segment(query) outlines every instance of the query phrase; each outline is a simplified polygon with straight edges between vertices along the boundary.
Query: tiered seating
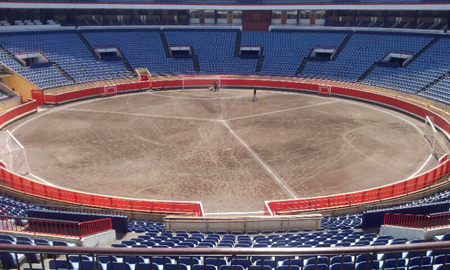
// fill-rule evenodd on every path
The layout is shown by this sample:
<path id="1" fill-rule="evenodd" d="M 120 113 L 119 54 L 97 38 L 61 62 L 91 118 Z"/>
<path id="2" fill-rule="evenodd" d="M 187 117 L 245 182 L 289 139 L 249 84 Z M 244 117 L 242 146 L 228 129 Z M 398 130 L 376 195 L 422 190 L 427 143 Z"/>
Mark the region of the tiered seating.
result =
<path id="1" fill-rule="evenodd" d="M 265 57 L 260 75 L 275 75 L 294 76 L 304 57 L 307 57 L 312 49 L 316 47 L 330 47 L 337 48 L 341 44 L 347 33 L 337 32 L 338 33 L 317 31 L 312 32 L 292 31 L 274 31 L 270 32 L 243 32 L 242 37 L 242 46 L 261 46 L 265 49 L 263 53 Z"/>
<path id="2" fill-rule="evenodd" d="M 148 68 L 153 75 L 180 74 L 190 74 L 194 73 L 194 69 L 192 59 L 184 58 L 179 59 L 166 57 L 163 45 L 158 31 L 146 30 L 142 31 L 126 31 L 84 32 L 83 34 L 93 47 L 106 47 L 104 46 L 119 47 L 133 68 Z"/>
<path id="3" fill-rule="evenodd" d="M 448 78 L 446 78 L 440 82 L 434 85 L 429 89 L 425 91 L 419 93 L 419 95 L 428 98 L 440 101 L 445 103 L 450 104 L 450 95 L 449 91 L 450 87 L 450 78 L 446 77 Z"/>
<path id="4" fill-rule="evenodd" d="M 56 62 L 66 72 L 78 83 L 93 81 L 131 77 L 130 73 L 125 67 L 122 62 L 110 61 L 107 62 L 94 59 L 91 54 L 79 38 L 75 32 L 65 33 L 36 33 L 30 34 L 26 33 L 8 34 L 4 34 L 0 35 L 0 45 L 4 47 L 13 54 L 40 51 L 52 62 Z"/>
<path id="5" fill-rule="evenodd" d="M 26 212 L 25 211 L 35 206 L 33 204 L 29 204 L 20 200 L 1 194 L 0 195 L 0 209 L 1 209 L 8 215 L 15 216 L 26 217 Z"/>
<path id="6" fill-rule="evenodd" d="M 12 53 L 41 51 L 52 62 L 59 64 L 63 71 L 58 70 L 54 66 L 32 69 L 23 67 L 5 53 L 0 52 L 0 62 L 11 68 L 40 88 L 47 89 L 72 84 L 65 76 L 64 71 L 74 79 L 76 83 L 131 77 L 132 75 L 120 61 L 102 61 L 94 58 L 75 32 L 44 33 L 14 33 L 0 35 L 0 45 Z M 389 52 L 416 54 L 434 39 L 434 35 L 422 35 L 386 33 L 360 33 L 356 31 L 335 60 L 329 61 L 317 61 L 309 60 L 300 75 L 300 77 L 350 81 L 356 81 L 375 63 L 379 61 Z M 304 58 L 309 56 L 310 51 L 317 47 L 338 48 L 348 33 L 344 32 L 316 31 L 284 31 L 279 30 L 268 32 L 242 32 L 241 46 L 262 46 L 264 58 L 260 75 L 294 76 Z M 148 68 L 153 75 L 195 74 L 193 60 L 189 58 L 167 58 L 159 30 L 97 30 L 82 32 L 92 47 L 118 47 L 133 68 Z M 192 47 L 199 60 L 200 74 L 255 74 L 257 59 L 246 59 L 235 56 L 237 30 L 219 30 L 173 29 L 164 31 L 169 45 L 187 45 Z M 377 66 L 368 75 L 362 83 L 413 93 L 417 92 L 450 70 L 450 57 L 446 51 L 450 46 L 450 38 L 442 37 L 406 67 L 394 68 Z M 450 103 L 450 97 L 447 92 L 450 81 L 448 78 L 418 95 Z"/>
<path id="7" fill-rule="evenodd" d="M 62 86 L 71 84 L 61 73 L 57 71 L 55 67 L 48 67 L 32 69 L 23 67 L 18 63 L 2 52 L 0 52 L 0 65 L 5 65 L 12 69 L 18 73 L 26 79 L 34 84 L 41 89 L 45 89 Z"/>
<path id="8" fill-rule="evenodd" d="M 335 61 L 319 62 L 308 62 L 300 77 L 310 77 L 337 80 L 342 80 L 355 81 L 362 76 L 367 69 L 375 62 L 380 61 L 387 53 L 392 52 L 409 53 L 414 54 L 421 50 L 424 46 L 432 40 L 432 37 L 426 36 L 405 35 L 397 34 L 387 34 L 355 33 Z M 392 74 L 397 70 L 389 69 Z"/>
<path id="9" fill-rule="evenodd" d="M 178 232 L 151 230 L 144 234 L 130 240 L 122 241 L 122 244 L 114 244 L 113 247 L 120 247 L 124 248 L 129 247 L 171 247 L 169 248 L 180 247 L 188 248 L 199 247 L 274 247 L 278 248 L 293 247 L 321 247 L 361 245 L 360 238 L 364 238 L 364 245 L 369 245 L 376 240 L 376 235 L 371 235 L 365 236 L 365 233 L 350 229 L 342 230 L 332 230 L 318 229 L 314 230 L 309 229 L 305 230 L 290 230 L 264 231 L 260 233 L 254 232 L 248 232 L 245 234 L 239 231 L 228 233 L 225 231 L 210 231 L 203 233 L 196 231 L 176 231 Z"/>
<path id="10" fill-rule="evenodd" d="M 113 244 L 114 248 L 209 248 L 252 247 L 256 248 L 267 247 L 316 247 L 381 246 L 424 242 L 421 240 L 415 240 L 409 241 L 404 238 L 396 238 L 358 231 L 350 230 L 330 230 L 318 229 L 316 230 L 264 231 L 260 233 L 250 232 L 244 234 L 240 232 L 229 233 L 222 231 L 200 233 L 199 231 L 160 231 L 151 231 L 130 240 L 123 241 L 119 244 Z M 136 269 L 138 260 L 141 268 L 153 263 L 153 269 L 201 269 L 220 270 L 235 269 L 243 270 L 264 269 L 290 269 L 294 270 L 305 269 L 339 269 L 354 270 L 375 269 L 412 268 L 422 265 L 422 269 L 436 269 L 442 266 L 445 261 L 445 251 L 427 251 L 425 252 L 370 254 L 357 254 L 353 255 L 318 257 L 314 256 L 256 257 L 245 258 L 220 256 L 216 257 L 195 256 L 191 257 L 154 257 L 150 260 L 144 257 L 135 259 L 125 258 L 127 268 Z M 118 262 L 122 267 L 124 259 L 120 257 L 112 257 L 113 262 Z M 102 266 L 107 266 L 111 259 L 106 257 L 100 260 Z M 442 237 L 444 241 L 450 239 L 450 235 Z"/>
<path id="11" fill-rule="evenodd" d="M 34 238 L 23 236 L 18 236 L 14 237 L 10 235 L 0 234 L 0 244 L 34 245 L 45 246 L 74 246 L 74 244 L 68 243 L 64 241 L 54 240 L 50 240 L 39 238 Z M 0 253 L 0 261 L 3 267 L 2 269 L 16 269 L 21 260 L 25 260 L 32 263 L 38 263 L 42 258 L 37 254 L 28 254 L 26 255 L 22 254 L 18 254 L 17 259 L 14 253 Z"/>
<path id="12" fill-rule="evenodd" d="M 378 67 L 374 70 L 371 73 L 364 82 L 370 84 L 395 89 L 412 93 L 415 93 L 440 76 L 450 70 L 450 57 L 447 52 L 450 45 L 450 38 L 441 38 L 418 58 L 405 68 L 398 68 L 394 69 L 386 67 Z"/>
<path id="13" fill-rule="evenodd" d="M 420 206 L 429 205 L 437 203 L 449 201 L 450 199 L 450 189 L 444 191 L 436 193 L 427 197 L 409 202 L 408 203 L 400 204 L 391 207 L 390 209 L 401 209 L 410 207 L 415 206 Z"/>
<path id="14" fill-rule="evenodd" d="M 336 217 L 324 217 L 321 223 L 321 227 L 327 229 L 343 229 L 358 228 L 361 226 L 362 220 L 362 215 L 360 214 L 348 214 L 348 215 Z"/>
<path id="15" fill-rule="evenodd" d="M 159 232 L 164 231 L 165 227 L 164 222 L 160 222 L 144 221 L 131 220 L 128 224 L 128 231 L 131 232 L 137 233 L 152 232 Z"/>
<path id="16" fill-rule="evenodd" d="M 236 42 L 236 36 L 237 32 L 233 30 L 166 30 L 165 32 L 169 45 L 189 45 L 193 47 L 195 54 L 197 54 L 199 58 L 200 68 L 200 73 L 207 74 L 254 74 L 255 72 L 257 61 L 256 59 L 245 59 L 237 57 L 234 57 L 234 50 Z"/>

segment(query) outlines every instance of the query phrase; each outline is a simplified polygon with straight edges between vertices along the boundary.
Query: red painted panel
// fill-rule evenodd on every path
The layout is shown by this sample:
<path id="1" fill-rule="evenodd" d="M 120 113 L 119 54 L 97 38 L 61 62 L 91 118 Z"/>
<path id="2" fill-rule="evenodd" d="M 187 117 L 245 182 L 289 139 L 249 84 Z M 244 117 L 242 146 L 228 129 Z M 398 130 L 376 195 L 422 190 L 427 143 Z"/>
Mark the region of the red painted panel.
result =
<path id="1" fill-rule="evenodd" d="M 31 90 L 31 95 L 32 99 L 36 101 L 37 105 L 43 105 L 44 103 L 44 95 L 42 90 Z"/>

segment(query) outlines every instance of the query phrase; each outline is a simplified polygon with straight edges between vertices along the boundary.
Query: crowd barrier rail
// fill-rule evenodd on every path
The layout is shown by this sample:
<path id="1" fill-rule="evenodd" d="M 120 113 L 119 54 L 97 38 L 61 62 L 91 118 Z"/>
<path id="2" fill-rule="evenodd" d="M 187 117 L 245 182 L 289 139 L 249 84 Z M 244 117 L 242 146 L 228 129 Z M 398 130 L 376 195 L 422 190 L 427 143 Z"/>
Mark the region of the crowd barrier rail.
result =
<path id="1" fill-rule="evenodd" d="M 433 269 L 433 265 L 429 265 L 429 261 L 422 260 L 432 249 L 431 262 L 435 263 L 436 269 L 450 270 L 449 257 L 450 241 L 422 243 L 368 246 L 299 248 L 156 248 L 132 248 L 80 247 L 49 246 L 0 244 L 0 252 L 5 253 L 4 258 L 11 258 L 5 261 L 7 269 L 33 269 L 32 260 L 26 260 L 21 264 L 16 263 L 21 254 L 25 254 L 26 259 L 31 258 L 41 258 L 39 268 L 44 270 L 50 269 L 51 261 L 63 261 L 59 266 L 68 269 L 74 269 L 72 263 L 77 256 L 79 261 L 89 261 L 85 265 L 81 265 L 80 269 L 102 269 L 106 263 L 109 269 L 130 269 L 130 263 L 137 269 L 180 269 L 188 266 L 192 269 L 199 257 L 203 257 L 200 263 L 202 269 L 220 268 L 221 263 L 218 258 L 223 256 L 231 261 L 229 269 L 238 268 L 237 258 L 240 266 L 244 261 L 246 268 L 258 268 L 265 269 L 264 260 L 279 262 L 283 261 L 283 270 L 299 270 L 299 261 L 304 260 L 308 262 L 307 266 L 303 266 L 309 269 L 384 269 L 387 263 L 393 265 L 391 269 L 406 269 L 404 256 L 404 252 L 408 260 L 415 258 L 416 263 L 407 265 L 407 269 Z M 252 258 L 260 257 L 262 263 L 256 266 L 252 266 Z M 175 265 L 163 263 L 167 258 L 175 261 Z M 206 262 L 206 258 L 214 258 L 217 262 Z M 277 264 L 271 269 L 282 269 Z M 388 254 L 391 256 L 382 256 L 378 259 L 379 254 Z M 121 258 L 122 262 L 116 262 L 116 258 Z M 274 256 L 273 260 L 266 259 Z M 366 259 L 358 261 L 361 257 Z M 184 262 L 180 262 L 183 256 Z"/>
<path id="2" fill-rule="evenodd" d="M 87 236 L 107 231 L 112 229 L 112 223 L 110 218 L 106 218 L 102 219 L 83 222 L 69 221 L 23 217 L 19 217 L 4 215 L 0 215 L 0 232 L 12 232 L 30 235 L 41 235 L 76 238 L 80 239 Z"/>
<path id="3" fill-rule="evenodd" d="M 80 238 L 81 238 L 102 232 L 112 230 L 112 222 L 111 218 L 105 218 L 103 219 L 93 220 L 89 221 L 79 222 L 78 227 L 79 225 L 79 232 Z"/>
<path id="4" fill-rule="evenodd" d="M 450 226 L 450 213 L 446 213 L 429 215 L 400 214 L 398 213 L 386 213 L 384 216 L 383 225 L 388 225 L 401 227 L 416 228 L 421 228 L 426 230 L 431 229 L 446 227 Z"/>

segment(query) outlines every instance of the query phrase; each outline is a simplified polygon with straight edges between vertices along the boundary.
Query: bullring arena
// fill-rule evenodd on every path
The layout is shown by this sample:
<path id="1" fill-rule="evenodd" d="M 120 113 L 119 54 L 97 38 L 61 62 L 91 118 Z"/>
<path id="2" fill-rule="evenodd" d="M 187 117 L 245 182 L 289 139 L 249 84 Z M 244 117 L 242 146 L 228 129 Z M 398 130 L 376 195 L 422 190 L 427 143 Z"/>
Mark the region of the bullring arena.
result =
<path id="1" fill-rule="evenodd" d="M 54 186 L 82 192 L 146 200 L 198 201 L 202 203 L 204 214 L 263 214 L 264 201 L 297 199 L 353 192 L 375 188 L 415 177 L 437 166 L 438 160 L 447 150 L 447 139 L 439 132 L 437 142 L 434 150 L 430 139 L 424 136 L 425 125 L 423 120 L 393 109 L 362 101 L 301 91 L 282 91 L 286 89 L 260 89 L 257 94 L 258 100 L 252 103 L 253 88 L 223 87 L 217 92 L 208 91 L 207 87 L 173 88 L 169 90 L 158 88 L 147 91 L 79 101 L 58 106 L 47 106 L 35 114 L 6 127 L 25 147 L 31 171 L 29 178 Z"/>

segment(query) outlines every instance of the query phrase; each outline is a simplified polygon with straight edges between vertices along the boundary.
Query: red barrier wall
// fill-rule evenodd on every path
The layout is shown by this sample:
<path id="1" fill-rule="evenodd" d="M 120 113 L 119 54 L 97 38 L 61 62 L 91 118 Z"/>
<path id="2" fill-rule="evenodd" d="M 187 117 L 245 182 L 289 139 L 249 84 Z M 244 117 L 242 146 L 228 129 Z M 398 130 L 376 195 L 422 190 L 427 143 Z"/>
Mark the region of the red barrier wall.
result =
<path id="1" fill-rule="evenodd" d="M 410 193 L 421 189 L 437 181 L 446 174 L 449 173 L 450 165 L 449 167 L 450 162 L 448 160 L 433 169 L 419 176 L 396 183 L 380 187 L 367 190 L 343 194 L 320 197 L 294 200 L 274 201 L 267 202 L 268 205 L 273 215 L 274 215 L 284 212 L 289 212 L 304 211 L 356 205 L 359 204 L 380 201 L 399 196 L 406 195 Z"/>
<path id="2" fill-rule="evenodd" d="M 14 108 L 4 112 L 0 115 L 0 127 L 2 127 L 19 118 L 25 115 L 26 114 L 31 113 L 37 111 L 37 104 L 35 100 L 31 100 L 28 102 L 20 105 Z"/>
<path id="3" fill-rule="evenodd" d="M 101 87 L 97 87 L 80 90 L 67 92 L 59 94 L 44 94 L 44 99 L 45 103 L 50 104 L 58 104 L 79 99 L 100 96 L 104 93 L 104 86 L 99 86 Z M 145 81 L 141 82 L 129 83 L 124 84 L 110 85 L 107 86 L 117 86 L 117 92 L 123 92 L 144 89 L 149 87 L 149 81 Z"/>
<path id="4" fill-rule="evenodd" d="M 264 214 L 276 214 L 286 212 L 331 208 L 384 200 L 419 190 L 435 182 L 450 171 L 450 161 L 444 158 L 439 166 L 428 172 L 410 179 L 389 185 L 364 191 L 328 196 L 295 200 L 275 201 L 266 202 Z M 88 205 L 122 209 L 161 212 L 189 212 L 201 215 L 201 205 L 183 204 L 179 204 L 175 202 L 155 202 L 130 200 L 75 192 L 42 185 L 13 174 L 0 168 L 1 175 L 7 184 L 24 192 L 53 199 Z M 332 82 L 325 83 L 331 86 L 331 94 L 361 99 L 394 107 L 423 118 L 427 116 L 433 116 L 436 125 L 450 134 L 450 123 L 439 115 L 427 109 L 400 99 L 371 92 L 367 92 L 355 89 L 333 86 Z M 273 80 L 264 78 L 258 79 L 242 79 L 231 76 L 221 76 L 220 86 L 234 86 L 297 90 L 318 92 L 320 85 L 312 83 L 293 81 Z M 180 79 L 138 82 L 137 83 L 117 85 L 117 92 L 141 89 L 151 87 L 155 89 L 188 87 L 193 86 L 203 86 L 208 87 L 214 84 L 217 78 L 197 78 L 193 76 Z M 45 103 L 56 104 L 87 97 L 102 95 L 103 87 L 82 90 L 54 95 L 45 94 Z"/>
<path id="5" fill-rule="evenodd" d="M 52 200 L 82 205 L 106 208 L 111 208 L 115 209 L 140 211 L 173 214 L 186 214 L 198 216 L 203 216 L 203 215 L 200 203 L 194 202 L 182 202 L 160 201 L 137 200 L 105 196 L 74 191 L 55 187 L 36 182 L 11 172 L 0 166 L 0 181 L 4 184 L 14 189 L 30 195 L 38 196 Z"/>

